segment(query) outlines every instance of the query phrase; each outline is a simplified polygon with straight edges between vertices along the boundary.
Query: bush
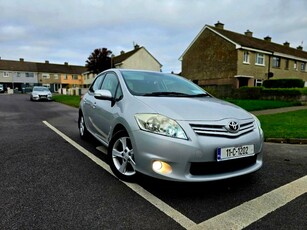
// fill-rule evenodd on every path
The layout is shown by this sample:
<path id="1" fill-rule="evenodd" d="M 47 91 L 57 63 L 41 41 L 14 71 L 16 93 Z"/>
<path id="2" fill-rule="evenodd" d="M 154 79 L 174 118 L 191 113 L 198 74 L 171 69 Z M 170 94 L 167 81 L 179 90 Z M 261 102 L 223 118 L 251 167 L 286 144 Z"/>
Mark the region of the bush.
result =
<path id="1" fill-rule="evenodd" d="M 204 89 L 209 93 L 218 98 L 227 98 L 233 95 L 234 91 L 235 91 L 232 87 L 232 85 L 211 85 L 209 86 L 203 86 Z"/>
<path id="2" fill-rule="evenodd" d="M 307 95 L 307 88 L 291 88 L 287 89 L 285 88 L 281 88 L 267 89 L 263 87 L 241 87 L 234 92 L 232 96 L 227 98 L 238 99 L 259 100 L 272 100 L 293 101 L 301 101 L 301 96 L 303 95 Z"/>
<path id="3" fill-rule="evenodd" d="M 263 86 L 266 88 L 303 88 L 304 86 L 304 81 L 301 79 L 272 79 L 270 80 L 266 80 L 263 82 Z"/>
<path id="4" fill-rule="evenodd" d="M 263 87 L 249 87 L 245 86 L 238 89 L 236 93 L 234 95 L 235 98 L 244 99 L 257 99 L 261 98 L 263 90 Z"/>
<path id="5" fill-rule="evenodd" d="M 290 89 L 281 88 L 277 89 L 264 89 L 262 93 L 262 98 L 263 98 L 267 100 L 276 100 L 291 101 L 300 100 L 300 98 L 302 94 L 300 90 L 298 89 Z"/>
<path id="6" fill-rule="evenodd" d="M 307 87 L 302 88 L 298 89 L 301 93 L 303 95 L 307 95 Z"/>

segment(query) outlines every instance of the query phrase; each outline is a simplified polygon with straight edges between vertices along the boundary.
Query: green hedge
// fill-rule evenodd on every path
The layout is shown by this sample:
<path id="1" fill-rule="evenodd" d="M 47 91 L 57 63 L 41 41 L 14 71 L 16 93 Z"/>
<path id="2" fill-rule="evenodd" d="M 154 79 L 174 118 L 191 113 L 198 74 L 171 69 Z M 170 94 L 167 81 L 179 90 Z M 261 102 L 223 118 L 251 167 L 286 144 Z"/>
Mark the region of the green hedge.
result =
<path id="1" fill-rule="evenodd" d="M 307 88 L 281 88 L 269 89 L 262 87 L 241 87 L 235 91 L 231 98 L 238 99 L 250 99 L 271 100 L 276 100 L 293 101 L 300 100 L 301 96 L 303 95 L 307 95 Z"/>
<path id="2" fill-rule="evenodd" d="M 238 89 L 237 89 L 234 94 L 234 98 L 243 99 L 257 99 L 261 98 L 261 97 L 263 93 L 264 88 L 262 87 L 242 87 Z"/>
<path id="3" fill-rule="evenodd" d="M 301 79 L 273 79 L 269 80 L 266 80 L 263 82 L 263 86 L 266 88 L 304 88 L 304 81 Z"/>

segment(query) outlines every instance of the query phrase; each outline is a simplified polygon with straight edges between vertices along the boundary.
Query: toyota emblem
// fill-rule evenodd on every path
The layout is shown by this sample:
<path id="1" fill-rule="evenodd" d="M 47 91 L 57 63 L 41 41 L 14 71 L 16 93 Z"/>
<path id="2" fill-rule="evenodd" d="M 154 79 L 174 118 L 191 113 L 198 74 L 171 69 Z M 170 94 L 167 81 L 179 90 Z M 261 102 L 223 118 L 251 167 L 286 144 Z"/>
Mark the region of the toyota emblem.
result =
<path id="1" fill-rule="evenodd" d="M 231 132 L 237 132 L 238 131 L 240 126 L 239 126 L 238 122 L 234 121 L 230 121 L 228 125 L 229 130 L 228 128 L 228 130 Z"/>

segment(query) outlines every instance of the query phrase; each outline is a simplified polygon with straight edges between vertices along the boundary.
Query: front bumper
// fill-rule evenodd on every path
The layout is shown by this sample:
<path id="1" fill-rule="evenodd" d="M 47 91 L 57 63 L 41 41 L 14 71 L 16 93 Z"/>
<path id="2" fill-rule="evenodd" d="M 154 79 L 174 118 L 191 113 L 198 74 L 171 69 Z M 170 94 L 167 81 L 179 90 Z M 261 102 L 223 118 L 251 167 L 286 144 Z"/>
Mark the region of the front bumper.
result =
<path id="1" fill-rule="evenodd" d="M 132 139 L 134 150 L 137 171 L 147 175 L 161 179 L 186 182 L 198 182 L 211 181 L 225 179 L 252 173 L 260 169 L 263 163 L 262 159 L 263 137 L 257 128 L 253 131 L 237 138 L 227 138 L 208 136 L 199 136 L 194 133 L 189 134 L 190 140 L 184 140 L 162 136 L 139 130 L 132 133 Z M 255 152 L 254 156 L 224 161 L 217 161 L 217 147 L 243 146 L 241 145 L 253 144 Z M 152 170 L 152 163 L 157 160 L 165 162 L 172 167 L 172 172 L 168 174 L 159 174 Z"/>
<path id="2" fill-rule="evenodd" d="M 41 100 L 46 100 L 51 101 L 52 100 L 52 96 L 48 95 L 33 95 L 31 96 L 32 100 L 38 101 Z"/>

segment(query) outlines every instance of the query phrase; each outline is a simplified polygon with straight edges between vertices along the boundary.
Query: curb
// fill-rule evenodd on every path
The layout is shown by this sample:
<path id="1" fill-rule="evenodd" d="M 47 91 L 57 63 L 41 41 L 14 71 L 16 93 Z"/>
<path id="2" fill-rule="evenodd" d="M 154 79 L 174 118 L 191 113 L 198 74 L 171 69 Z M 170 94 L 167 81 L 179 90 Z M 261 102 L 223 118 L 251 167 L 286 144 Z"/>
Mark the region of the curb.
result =
<path id="1" fill-rule="evenodd" d="M 293 144 L 298 144 L 307 145 L 307 139 L 295 138 L 266 138 L 265 141 L 266 142 L 278 143 Z"/>

